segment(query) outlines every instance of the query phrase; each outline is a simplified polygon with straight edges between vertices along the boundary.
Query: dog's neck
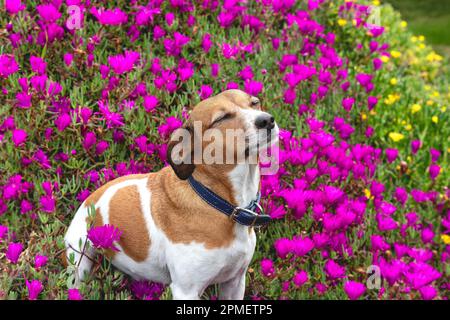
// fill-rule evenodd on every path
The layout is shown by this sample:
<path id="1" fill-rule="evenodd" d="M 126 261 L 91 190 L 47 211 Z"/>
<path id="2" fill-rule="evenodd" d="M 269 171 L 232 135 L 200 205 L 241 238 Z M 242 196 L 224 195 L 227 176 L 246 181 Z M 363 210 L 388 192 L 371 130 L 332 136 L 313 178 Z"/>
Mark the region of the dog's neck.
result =
<path id="1" fill-rule="evenodd" d="M 244 208 L 249 205 L 251 201 L 256 199 L 259 187 L 260 177 L 259 165 L 244 163 L 246 164 L 238 164 L 230 171 L 221 173 L 220 175 L 215 175 L 210 172 L 206 172 L 202 170 L 195 170 L 193 174 L 194 178 L 209 188 L 218 195 L 220 196 L 234 205 Z"/>

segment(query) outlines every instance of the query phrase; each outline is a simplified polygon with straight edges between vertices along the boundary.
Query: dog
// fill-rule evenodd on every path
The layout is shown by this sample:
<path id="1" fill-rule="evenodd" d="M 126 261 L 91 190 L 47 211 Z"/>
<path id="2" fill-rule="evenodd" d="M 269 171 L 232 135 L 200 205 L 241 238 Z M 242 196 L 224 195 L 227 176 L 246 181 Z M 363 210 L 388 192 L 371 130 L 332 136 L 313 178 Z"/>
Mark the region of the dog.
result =
<path id="1" fill-rule="evenodd" d="M 239 130 L 244 137 L 244 148 L 234 148 L 233 160 L 239 157 L 246 159 L 257 152 L 258 147 L 267 148 L 277 141 L 279 129 L 272 116 L 262 110 L 260 99 L 239 90 L 228 90 L 202 101 L 191 110 L 189 118 L 184 125 L 173 133 L 166 150 L 169 165 L 157 172 L 145 174 L 132 174 L 112 180 L 95 191 L 84 201 L 76 213 L 65 235 L 65 260 L 75 261 L 77 281 L 83 281 L 91 270 L 95 247 L 86 244 L 90 218 L 93 226 L 111 224 L 123 231 L 117 245 L 119 251 L 108 250 L 107 254 L 114 266 L 138 281 L 144 279 L 169 285 L 174 299 L 199 299 L 208 285 L 219 284 L 219 299 L 244 299 L 246 272 L 254 254 L 256 239 L 254 228 L 255 222 L 263 216 L 247 208 L 257 202 L 260 180 L 260 169 L 257 163 L 206 163 L 201 159 L 198 163 L 185 161 L 192 149 L 175 156 L 173 150 L 180 143 L 173 138 L 177 131 L 193 133 L 194 138 L 182 145 L 191 145 L 196 135 L 193 124 L 200 124 L 202 130 L 213 129 L 225 135 L 227 130 Z M 236 144 L 235 140 L 222 142 L 219 146 L 226 154 L 231 146 Z M 95 209 L 94 218 L 87 215 L 90 207 Z M 206 139 L 200 138 L 200 145 L 208 146 Z"/>

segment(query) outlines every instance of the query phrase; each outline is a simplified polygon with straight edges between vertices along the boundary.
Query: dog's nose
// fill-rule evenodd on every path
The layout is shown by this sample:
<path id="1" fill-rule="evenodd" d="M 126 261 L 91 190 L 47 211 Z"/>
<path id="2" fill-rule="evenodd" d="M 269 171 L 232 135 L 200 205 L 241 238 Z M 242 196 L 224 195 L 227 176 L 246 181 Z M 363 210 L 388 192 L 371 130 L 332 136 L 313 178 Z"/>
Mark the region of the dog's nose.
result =
<path id="1" fill-rule="evenodd" d="M 255 125 L 257 128 L 258 129 L 265 129 L 269 130 L 273 129 L 275 125 L 275 121 L 273 116 L 269 114 L 265 114 L 257 117 L 255 121 Z"/>

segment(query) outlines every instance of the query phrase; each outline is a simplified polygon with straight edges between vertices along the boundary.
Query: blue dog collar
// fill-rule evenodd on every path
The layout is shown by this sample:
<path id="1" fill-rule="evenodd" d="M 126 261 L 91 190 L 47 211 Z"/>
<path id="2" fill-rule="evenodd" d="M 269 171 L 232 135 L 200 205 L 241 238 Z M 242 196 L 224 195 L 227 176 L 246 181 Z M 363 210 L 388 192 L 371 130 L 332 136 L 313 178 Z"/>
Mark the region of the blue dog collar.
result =
<path id="1" fill-rule="evenodd" d="M 247 207 L 243 208 L 234 206 L 216 194 L 208 188 L 190 176 L 187 180 L 196 193 L 207 203 L 219 211 L 223 213 L 239 224 L 246 226 L 261 226 L 271 222 L 271 217 L 265 214 L 262 208 L 259 204 L 261 194 L 258 191 L 257 199 L 253 200 Z M 258 214 L 254 211 L 258 208 L 261 214 Z"/>

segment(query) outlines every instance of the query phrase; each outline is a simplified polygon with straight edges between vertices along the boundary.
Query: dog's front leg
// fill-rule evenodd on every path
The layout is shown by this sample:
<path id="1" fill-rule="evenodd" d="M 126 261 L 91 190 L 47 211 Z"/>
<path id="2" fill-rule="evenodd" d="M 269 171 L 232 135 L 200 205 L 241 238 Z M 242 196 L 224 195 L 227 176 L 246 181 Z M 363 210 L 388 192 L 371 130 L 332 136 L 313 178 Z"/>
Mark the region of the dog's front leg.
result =
<path id="1" fill-rule="evenodd" d="M 245 282 L 246 270 L 234 278 L 226 282 L 220 284 L 220 286 L 219 299 L 224 300 L 241 300 L 244 298 L 245 290 Z"/>
<path id="2" fill-rule="evenodd" d="M 172 292 L 172 296 L 173 300 L 200 300 L 201 290 L 194 286 L 188 286 L 172 282 L 170 286 Z"/>

